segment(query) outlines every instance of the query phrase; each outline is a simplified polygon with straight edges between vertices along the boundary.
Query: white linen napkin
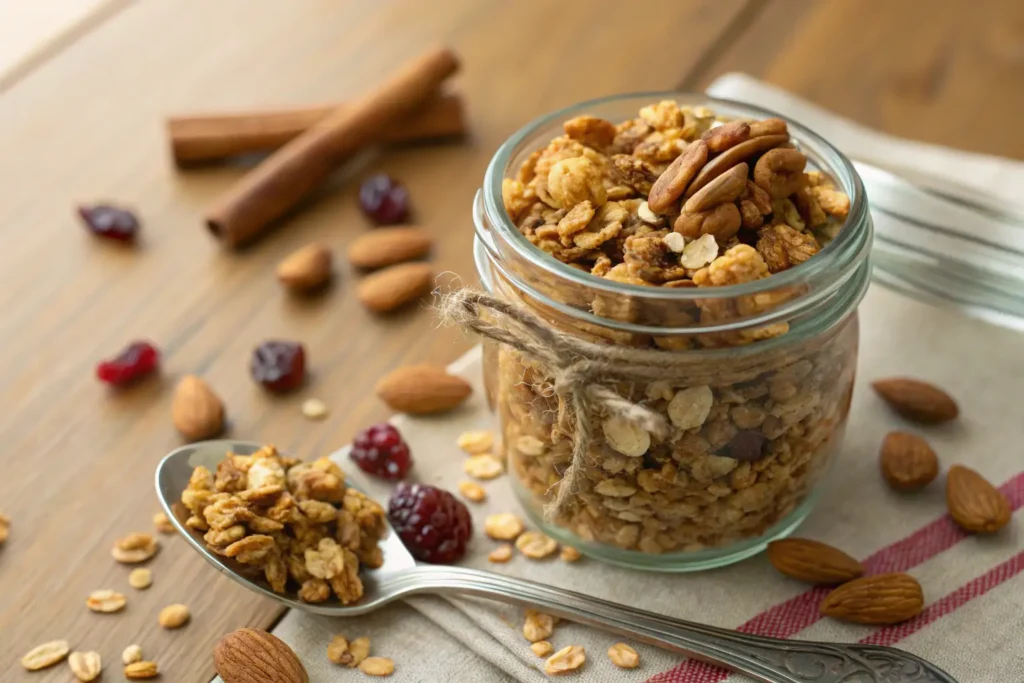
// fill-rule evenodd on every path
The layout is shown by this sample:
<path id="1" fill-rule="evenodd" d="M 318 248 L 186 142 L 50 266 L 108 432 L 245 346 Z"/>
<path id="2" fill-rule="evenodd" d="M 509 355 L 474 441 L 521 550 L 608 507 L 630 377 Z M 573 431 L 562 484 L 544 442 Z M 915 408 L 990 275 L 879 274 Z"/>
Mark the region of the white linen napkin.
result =
<path id="1" fill-rule="evenodd" d="M 873 285 L 860 309 L 862 331 L 857 385 L 846 439 L 826 496 L 797 534 L 829 541 L 865 560 L 873 572 L 906 570 L 924 585 L 927 607 L 923 616 L 898 628 L 871 628 L 818 619 L 814 611 L 821 596 L 778 575 L 762 556 L 716 571 L 676 575 L 652 574 L 612 567 L 586 558 L 572 565 L 556 560 L 537 562 L 518 555 L 506 565 L 489 564 L 485 557 L 493 545 L 480 531 L 487 513 L 519 510 L 504 478 L 487 483 L 488 501 L 470 507 L 477 530 L 465 565 L 533 579 L 673 616 L 719 626 L 800 639 L 890 643 L 936 661 L 964 683 L 1005 683 L 1024 667 L 1019 645 L 1024 641 L 1024 534 L 1019 513 L 1007 530 L 993 538 L 966 537 L 946 518 L 941 480 L 914 497 L 898 496 L 881 483 L 875 457 L 884 432 L 909 427 L 885 409 L 867 386 L 874 378 L 899 374 L 919 376 L 946 388 L 959 400 L 963 414 L 956 424 L 926 433 L 945 467 L 957 462 L 979 469 L 1008 495 L 1015 510 L 1024 502 L 1024 463 L 1019 446 L 1024 415 L 1019 396 L 1024 377 L 1020 335 Z M 419 597 L 362 618 L 332 620 L 291 611 L 273 631 L 292 646 L 307 667 L 312 683 L 346 680 L 354 675 L 329 663 L 324 652 L 333 633 L 371 637 L 374 653 L 396 660 L 393 682 L 463 682 L 548 681 L 520 632 L 523 617 L 519 609 L 473 600 Z M 711 85 L 710 94 L 756 103 L 801 121 L 841 147 L 884 165 L 924 168 L 1009 197 L 1024 184 L 1024 164 L 900 139 L 864 128 L 746 76 L 729 75 Z M 455 438 L 465 430 L 494 426 L 481 392 L 479 351 L 474 349 L 451 367 L 474 384 L 475 394 L 464 408 L 446 417 L 428 419 L 397 416 L 394 421 L 412 446 L 417 480 L 453 489 L 464 476 Z M 550 638 L 556 649 L 571 644 L 585 645 L 587 662 L 574 681 L 650 681 L 654 683 L 737 683 L 748 679 L 689 662 L 661 650 L 632 643 L 641 654 L 641 667 L 627 672 L 614 667 L 604 653 L 610 644 L 624 639 L 563 621 Z M 371 494 L 385 500 L 391 487 L 360 476 L 341 451 L 338 460 Z"/>

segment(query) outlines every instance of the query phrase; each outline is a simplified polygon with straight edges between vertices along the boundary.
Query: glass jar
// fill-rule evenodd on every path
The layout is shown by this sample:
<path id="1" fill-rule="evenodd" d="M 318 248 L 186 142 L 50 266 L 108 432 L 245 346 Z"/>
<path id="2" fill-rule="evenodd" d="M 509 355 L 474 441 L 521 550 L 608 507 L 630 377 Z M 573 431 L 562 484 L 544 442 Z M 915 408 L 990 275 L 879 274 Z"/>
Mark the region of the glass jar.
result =
<path id="1" fill-rule="evenodd" d="M 856 308 L 869 283 L 872 226 L 861 182 L 849 161 L 823 138 L 790 121 L 791 142 L 808 157 L 808 165 L 827 174 L 851 198 L 850 212 L 841 230 L 818 254 L 802 264 L 757 281 L 718 287 L 684 288 L 649 287 L 598 277 L 560 262 L 530 244 L 509 218 L 502 201 L 502 179 L 513 177 L 524 159 L 560 134 L 563 121 L 586 113 L 615 122 L 633 117 L 640 107 L 668 98 L 690 107 L 709 107 L 721 116 L 752 119 L 778 116 L 751 106 L 687 93 L 654 93 L 618 96 L 579 104 L 540 118 L 513 135 L 494 155 L 474 204 L 476 263 L 486 290 L 500 299 L 523 307 L 567 339 L 606 345 L 638 357 L 670 359 L 672 370 L 661 376 L 629 377 L 611 364 L 592 379 L 626 400 L 663 416 L 667 431 L 653 434 L 598 410 L 584 421 L 588 447 L 570 492 L 553 512 L 550 504 L 563 484 L 580 428 L 573 401 L 550 368 L 533 356 L 487 339 L 484 343 L 484 374 L 490 400 L 497 411 L 512 483 L 532 522 L 548 534 L 590 556 L 616 564 L 659 571 L 688 571 L 726 565 L 761 551 L 769 541 L 788 535 L 809 513 L 842 440 L 853 388 L 858 336 Z"/>

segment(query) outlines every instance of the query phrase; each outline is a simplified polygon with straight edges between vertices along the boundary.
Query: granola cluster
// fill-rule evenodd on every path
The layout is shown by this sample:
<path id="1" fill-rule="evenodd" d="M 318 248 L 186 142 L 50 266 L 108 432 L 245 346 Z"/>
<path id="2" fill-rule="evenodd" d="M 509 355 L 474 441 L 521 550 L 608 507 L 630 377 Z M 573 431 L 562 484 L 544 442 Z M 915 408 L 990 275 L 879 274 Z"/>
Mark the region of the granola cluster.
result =
<path id="1" fill-rule="evenodd" d="M 363 593 L 359 567 L 379 568 L 384 560 L 378 542 L 386 532 L 385 509 L 346 483 L 340 467 L 325 456 L 307 464 L 280 455 L 272 445 L 249 455 L 226 454 L 213 474 L 203 466 L 196 467 L 180 500 L 191 513 L 186 525 L 203 533 L 208 549 L 262 572 L 273 591 L 284 594 L 292 583 L 297 589 L 299 599 L 312 603 L 324 602 L 334 594 L 343 605 L 357 601 Z"/>
<path id="2" fill-rule="evenodd" d="M 705 107 L 681 107 L 671 100 L 641 108 L 638 117 L 618 124 L 588 115 L 565 121 L 563 134 L 525 160 L 516 177 L 503 180 L 503 199 L 506 210 L 526 239 L 555 258 L 599 277 L 640 285 L 674 287 L 701 287 L 734 284 L 760 279 L 796 266 L 814 256 L 836 233 L 850 210 L 850 201 L 823 172 L 807 170 L 807 157 L 791 144 L 786 123 L 778 118 L 759 121 L 723 120 Z M 700 318 L 715 317 L 716 311 L 703 310 Z"/>
<path id="3" fill-rule="evenodd" d="M 848 410 L 856 361 L 857 323 L 855 315 L 817 335 L 758 350 L 755 343 L 789 333 L 786 321 L 733 331 L 670 336 L 632 334 L 574 319 L 521 295 L 509 281 L 497 276 L 496 290 L 532 307 L 559 330 L 598 342 L 663 349 L 693 356 L 693 370 L 680 380 L 620 382 L 613 387 L 622 397 L 663 414 L 669 433 L 653 434 L 626 420 L 594 415 L 584 473 L 570 504 L 553 521 L 586 541 L 644 553 L 690 552 L 759 537 L 797 508 L 822 473 L 840 439 Z M 564 134 L 533 154 L 503 187 L 504 207 L 524 236 L 551 257 L 602 278 L 641 286 L 709 288 L 763 280 L 814 257 L 837 234 L 850 208 L 849 200 L 824 173 L 807 169 L 807 157 L 791 143 L 785 121 L 724 121 L 709 110 L 663 101 L 641 109 L 639 117 L 617 124 L 587 115 L 564 122 Z M 570 462 L 575 436 L 575 416 L 541 367 L 512 349 L 491 344 L 486 349 L 491 397 L 500 415 L 509 464 L 537 514 L 556 491 Z M 778 288 L 730 299 L 698 298 L 686 303 L 660 302 L 656 309 L 632 296 L 585 292 L 557 278 L 526 275 L 530 283 L 552 298 L 612 319 L 658 326 L 685 327 L 749 318 L 800 294 L 798 287 Z M 702 349 L 734 348 L 736 353 L 710 355 Z"/>

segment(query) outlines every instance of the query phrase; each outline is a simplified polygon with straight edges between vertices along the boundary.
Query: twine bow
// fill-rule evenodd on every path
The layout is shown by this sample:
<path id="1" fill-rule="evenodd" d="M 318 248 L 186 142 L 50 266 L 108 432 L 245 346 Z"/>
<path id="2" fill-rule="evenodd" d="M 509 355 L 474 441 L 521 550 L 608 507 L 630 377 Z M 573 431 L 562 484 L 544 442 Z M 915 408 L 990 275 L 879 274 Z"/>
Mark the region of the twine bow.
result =
<path id="1" fill-rule="evenodd" d="M 621 418 L 661 438 L 667 436 L 668 426 L 662 415 L 642 405 L 629 401 L 602 383 L 620 381 L 653 381 L 673 376 L 672 369 L 685 367 L 670 352 L 596 344 L 556 330 L 522 305 L 515 305 L 477 290 L 462 289 L 442 296 L 439 308 L 441 318 L 446 324 L 459 326 L 514 349 L 538 364 L 542 372 L 552 378 L 556 395 L 571 408 L 575 434 L 570 466 L 564 471 L 557 493 L 544 512 L 551 518 L 563 510 L 578 490 L 592 437 L 591 428 L 595 414 Z"/>

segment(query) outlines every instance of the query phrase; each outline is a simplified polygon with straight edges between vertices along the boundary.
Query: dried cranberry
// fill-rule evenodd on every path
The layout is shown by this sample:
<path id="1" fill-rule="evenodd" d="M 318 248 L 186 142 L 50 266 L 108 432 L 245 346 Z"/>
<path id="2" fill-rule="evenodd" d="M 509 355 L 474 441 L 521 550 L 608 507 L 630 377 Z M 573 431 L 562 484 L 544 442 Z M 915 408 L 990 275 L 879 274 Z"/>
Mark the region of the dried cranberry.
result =
<path id="1" fill-rule="evenodd" d="M 135 341 L 130 344 L 114 358 L 100 362 L 96 368 L 96 375 L 101 381 L 115 386 L 119 386 L 131 383 L 151 373 L 157 369 L 159 361 L 159 353 L 153 345 L 145 341 Z"/>
<path id="2" fill-rule="evenodd" d="M 365 215 L 379 225 L 402 223 L 408 216 L 409 195 L 407 189 L 401 184 L 386 174 L 378 174 L 370 177 L 363 181 L 359 193 L 360 206 Z"/>
<path id="3" fill-rule="evenodd" d="M 759 460 L 767 454 L 768 439 L 760 432 L 755 430 L 739 430 L 724 448 L 722 454 L 742 461 L 751 462 Z"/>
<path id="4" fill-rule="evenodd" d="M 79 206 L 77 211 L 88 228 L 99 237 L 128 242 L 133 241 L 140 225 L 135 215 L 129 210 L 109 205 Z"/>
<path id="5" fill-rule="evenodd" d="M 386 423 L 372 426 L 356 435 L 349 456 L 362 470 L 372 475 L 387 479 L 396 480 L 404 478 L 412 465 L 411 453 L 398 430 L 392 425 Z"/>
<path id="6" fill-rule="evenodd" d="M 286 392 L 294 390 L 301 386 L 305 378 L 305 348 L 297 342 L 283 341 L 267 341 L 254 348 L 250 369 L 253 378 L 268 389 L 275 392 Z"/>
<path id="7" fill-rule="evenodd" d="M 388 517 L 397 534 L 416 559 L 434 564 L 452 564 L 465 554 L 467 544 L 472 534 L 472 521 L 466 506 L 449 492 L 434 486 L 402 483 L 398 485 L 389 503 Z"/>

